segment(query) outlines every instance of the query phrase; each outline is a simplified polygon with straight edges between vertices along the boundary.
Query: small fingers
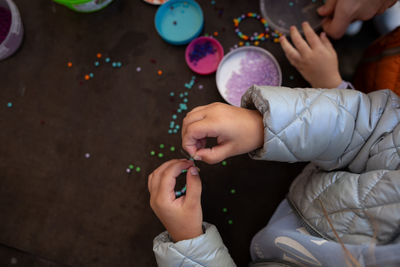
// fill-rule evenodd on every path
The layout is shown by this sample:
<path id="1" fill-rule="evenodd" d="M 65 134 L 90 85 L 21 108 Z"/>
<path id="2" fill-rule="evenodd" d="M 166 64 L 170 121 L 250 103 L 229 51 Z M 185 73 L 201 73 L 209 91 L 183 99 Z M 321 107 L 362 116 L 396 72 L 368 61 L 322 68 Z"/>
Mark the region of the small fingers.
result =
<path id="1" fill-rule="evenodd" d="M 312 49 L 316 48 L 317 46 L 321 45 L 321 41 L 317 34 L 315 32 L 311 27 L 309 23 L 307 22 L 303 22 L 302 25 L 304 33 L 304 34 L 308 43 Z"/>
<path id="2" fill-rule="evenodd" d="M 294 62 L 298 61 L 301 57 L 301 56 L 297 50 L 292 46 L 285 36 L 281 36 L 280 39 L 280 43 L 283 50 L 286 56 L 291 63 L 293 66 L 294 64 Z"/>
<path id="3" fill-rule="evenodd" d="M 294 45 L 300 54 L 302 56 L 303 56 L 311 52 L 311 49 L 307 43 L 303 38 L 296 27 L 295 26 L 291 26 L 290 29 L 290 33 L 292 41 Z"/>

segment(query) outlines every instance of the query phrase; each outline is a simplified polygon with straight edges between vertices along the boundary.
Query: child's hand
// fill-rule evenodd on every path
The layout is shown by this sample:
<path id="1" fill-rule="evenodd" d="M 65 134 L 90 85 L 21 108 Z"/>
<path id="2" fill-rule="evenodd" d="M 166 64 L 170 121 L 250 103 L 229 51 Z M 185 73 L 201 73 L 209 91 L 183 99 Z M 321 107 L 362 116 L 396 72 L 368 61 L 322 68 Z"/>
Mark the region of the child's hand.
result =
<path id="1" fill-rule="evenodd" d="M 283 35 L 280 39 L 281 45 L 289 61 L 314 88 L 336 88 L 341 84 L 342 79 L 339 73 L 337 54 L 325 33 L 321 33 L 320 38 L 312 29 L 307 21 L 302 24 L 307 43 L 303 38 L 295 26 L 290 27 L 290 35 L 295 47 L 293 47 L 287 39 Z"/>
<path id="2" fill-rule="evenodd" d="M 208 105 L 196 107 L 192 111 L 188 113 L 183 121 L 182 132 L 182 146 L 189 154 L 197 160 L 201 160 L 211 164 L 217 163 L 228 157 L 249 152 L 262 146 L 264 139 L 264 134 L 263 117 L 258 111 L 241 108 L 220 103 L 213 103 Z M 211 148 L 206 148 L 206 137 L 213 137 L 217 138 L 218 145 Z"/>
<path id="3" fill-rule="evenodd" d="M 150 194 L 150 204 L 153 210 L 168 231 L 172 239 L 176 242 L 194 238 L 203 234 L 202 225 L 201 193 L 202 189 L 200 178 L 196 167 L 193 167 L 193 162 L 188 160 L 183 159 L 181 160 L 172 160 L 163 164 L 148 176 L 148 187 Z M 174 188 L 176 183 L 176 179 L 184 169 L 188 169 L 187 174 L 187 186 L 186 195 L 176 199 Z"/>

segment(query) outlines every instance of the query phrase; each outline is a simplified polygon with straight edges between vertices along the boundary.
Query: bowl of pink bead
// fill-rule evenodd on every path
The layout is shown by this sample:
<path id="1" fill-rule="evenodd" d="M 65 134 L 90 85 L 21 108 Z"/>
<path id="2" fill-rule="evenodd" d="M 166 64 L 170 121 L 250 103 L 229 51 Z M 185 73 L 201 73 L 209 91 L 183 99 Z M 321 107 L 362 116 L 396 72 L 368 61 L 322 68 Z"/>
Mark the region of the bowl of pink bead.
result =
<path id="1" fill-rule="evenodd" d="M 20 47 L 23 37 L 23 28 L 21 18 L 18 9 L 12 0 L 0 0 L 0 61 L 10 56 Z"/>
<path id="2" fill-rule="evenodd" d="M 280 86 L 282 82 L 282 75 L 280 67 L 274 56 L 266 50 L 259 47 L 251 46 L 245 46 L 236 49 L 228 53 L 222 60 L 219 65 L 216 75 L 216 81 L 219 92 L 226 102 L 235 106 L 240 106 L 241 98 L 248 89 L 253 85 L 264 86 Z"/>
<path id="3" fill-rule="evenodd" d="M 211 37 L 199 37 L 191 41 L 191 42 L 187 47 L 185 52 L 185 56 L 186 62 L 190 69 L 195 72 L 202 75 L 206 75 L 214 73 L 217 70 L 218 66 L 224 55 L 224 51 L 222 45 L 215 39 Z"/>

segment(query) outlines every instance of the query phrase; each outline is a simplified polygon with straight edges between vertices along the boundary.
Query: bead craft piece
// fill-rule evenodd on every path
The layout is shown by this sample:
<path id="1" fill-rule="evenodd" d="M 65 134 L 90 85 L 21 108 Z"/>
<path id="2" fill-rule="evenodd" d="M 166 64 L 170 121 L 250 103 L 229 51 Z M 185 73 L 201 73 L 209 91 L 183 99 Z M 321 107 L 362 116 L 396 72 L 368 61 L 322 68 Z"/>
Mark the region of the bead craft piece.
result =
<path id="1" fill-rule="evenodd" d="M 239 38 L 245 41 L 256 42 L 257 42 L 257 46 L 258 45 L 260 41 L 264 41 L 270 38 L 270 37 L 274 37 L 274 42 L 279 41 L 279 38 L 282 34 L 277 31 L 271 31 L 271 30 L 267 21 L 260 15 L 256 13 L 250 12 L 248 12 L 233 20 L 234 24 L 235 31 Z M 240 23 L 247 18 L 251 18 L 256 19 L 264 26 L 264 32 L 260 33 L 260 34 L 256 32 L 254 33 L 250 36 L 242 33 L 239 28 Z M 251 45 L 249 44 L 245 43 L 247 44 L 245 45 Z M 243 44 L 242 42 L 241 47 Z"/>

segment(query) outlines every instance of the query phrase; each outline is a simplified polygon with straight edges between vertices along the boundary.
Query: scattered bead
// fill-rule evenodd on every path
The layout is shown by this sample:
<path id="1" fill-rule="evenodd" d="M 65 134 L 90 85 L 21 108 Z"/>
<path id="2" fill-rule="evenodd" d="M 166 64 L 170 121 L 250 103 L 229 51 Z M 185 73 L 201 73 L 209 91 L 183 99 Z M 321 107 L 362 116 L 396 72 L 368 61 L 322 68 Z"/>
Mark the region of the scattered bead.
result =
<path id="1" fill-rule="evenodd" d="M 175 114 L 174 114 L 172 115 L 172 119 L 175 119 L 173 120 L 177 119 L 177 115 Z"/>
<path id="2" fill-rule="evenodd" d="M 127 168 L 126 171 L 127 173 L 131 173 L 131 169 L 129 168 Z"/>
<path id="3" fill-rule="evenodd" d="M 222 161 L 221 165 L 222 164 L 224 166 L 228 165 L 227 164 L 227 162 L 226 161 Z"/>
<path id="4" fill-rule="evenodd" d="M 216 37 L 219 35 L 217 31 L 216 31 L 212 34 Z"/>
<path id="5" fill-rule="evenodd" d="M 141 168 L 140 167 L 136 167 L 135 171 L 136 169 L 136 172 L 140 172 L 141 170 Z"/>
<path id="6" fill-rule="evenodd" d="M 160 147 L 162 149 L 165 147 L 164 144 L 160 144 L 159 148 Z"/>
<path id="7" fill-rule="evenodd" d="M 200 84 L 198 87 L 198 89 L 202 90 L 204 88 L 203 85 Z"/>
<path id="8" fill-rule="evenodd" d="M 93 75 L 95 74 L 91 73 L 89 74 L 90 78 L 93 78 L 95 76 Z"/>
<path id="9" fill-rule="evenodd" d="M 171 146 L 170 149 L 170 151 L 174 152 L 175 151 L 175 147 L 173 146 Z"/>
<path id="10" fill-rule="evenodd" d="M 187 171 L 187 169 L 184 169 L 180 172 L 182 173 L 186 173 Z"/>
<path id="11" fill-rule="evenodd" d="M 233 221 L 232 220 L 228 220 L 228 224 L 231 225 L 233 224 Z"/>
<path id="12" fill-rule="evenodd" d="M 129 167 L 129 169 L 133 169 L 134 167 L 134 165 L 130 164 Z"/>
<path id="13" fill-rule="evenodd" d="M 231 189 L 230 192 L 231 194 L 235 194 L 236 192 L 236 190 L 235 189 Z"/>
<path id="14" fill-rule="evenodd" d="M 67 65 L 70 69 L 72 66 L 72 62 L 68 62 Z"/>
<path id="15" fill-rule="evenodd" d="M 290 7 L 294 6 L 294 3 L 293 2 L 289 2 L 289 6 L 292 6 Z"/>
<path id="16" fill-rule="evenodd" d="M 105 62 L 108 63 L 112 60 L 108 57 L 106 59 L 105 57 Z"/>
<path id="17" fill-rule="evenodd" d="M 94 64 L 95 67 L 98 67 L 100 65 L 99 61 L 95 61 Z"/>
<path id="18" fill-rule="evenodd" d="M 161 158 L 164 156 L 163 153 L 158 153 L 158 157 Z"/>
<path id="19" fill-rule="evenodd" d="M 90 158 L 91 154 L 90 156 L 90 153 L 85 153 L 85 158 Z"/>
<path id="20" fill-rule="evenodd" d="M 116 68 L 117 67 L 117 63 L 115 62 L 113 62 L 112 65 L 113 68 Z"/>
<path id="21" fill-rule="evenodd" d="M 177 129 L 180 129 L 180 127 L 181 126 L 177 125 L 176 124 L 175 129 L 179 130 Z"/>
<path id="22" fill-rule="evenodd" d="M 294 80 L 294 76 L 292 75 L 290 75 L 289 78 L 290 80 Z"/>
<path id="23" fill-rule="evenodd" d="M 157 73 L 160 77 L 163 73 L 162 70 L 158 70 Z"/>
<path id="24" fill-rule="evenodd" d="M 10 108 L 14 105 L 13 104 L 12 102 L 8 102 L 7 105 L 8 108 Z"/>
<path id="25" fill-rule="evenodd" d="M 174 92 L 170 92 L 170 95 L 171 97 L 175 95 Z"/>
<path id="26" fill-rule="evenodd" d="M 96 57 L 97 55 L 97 58 L 101 58 L 102 56 L 102 54 L 101 53 L 97 53 Z"/>
<path id="27" fill-rule="evenodd" d="M 173 132 L 170 128 L 168 131 L 169 134 L 172 134 Z"/>
<path id="28" fill-rule="evenodd" d="M 141 70 L 141 67 L 137 67 L 136 70 L 138 72 L 142 71 Z"/>
<path id="29" fill-rule="evenodd" d="M 150 154 L 152 156 L 156 155 L 155 154 L 155 151 L 151 151 Z"/>
<path id="30" fill-rule="evenodd" d="M 116 64 L 119 69 L 122 65 L 122 63 L 121 62 L 117 62 Z"/>
<path id="31" fill-rule="evenodd" d="M 173 129 L 173 133 L 177 133 L 179 131 L 177 129 Z"/>
<path id="32" fill-rule="evenodd" d="M 90 76 L 89 75 L 85 75 L 84 78 L 85 80 L 89 80 L 90 78 Z"/>
<path id="33" fill-rule="evenodd" d="M 225 213 L 227 213 L 228 209 L 227 208 L 223 208 L 222 211 Z"/>
<path id="34" fill-rule="evenodd" d="M 187 103 L 188 101 L 187 97 L 186 99 L 185 97 L 183 100 L 184 103 Z"/>

